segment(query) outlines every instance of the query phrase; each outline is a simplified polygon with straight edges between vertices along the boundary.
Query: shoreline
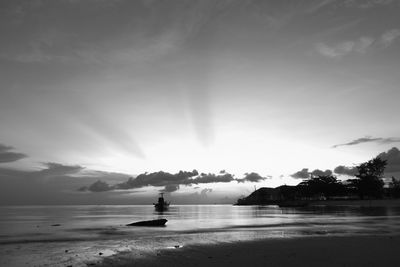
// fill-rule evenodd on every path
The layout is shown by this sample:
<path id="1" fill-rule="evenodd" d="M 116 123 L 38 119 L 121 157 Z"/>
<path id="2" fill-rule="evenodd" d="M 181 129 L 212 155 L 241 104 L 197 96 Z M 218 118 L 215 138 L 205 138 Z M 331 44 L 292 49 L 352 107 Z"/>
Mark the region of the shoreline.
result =
<path id="1" fill-rule="evenodd" d="M 336 207 L 345 206 L 370 207 L 400 207 L 400 198 L 395 199 L 363 199 L 365 200 L 357 199 L 346 199 L 324 200 L 310 200 L 307 206 L 309 207 L 316 206 L 329 206 L 333 207 L 338 206 Z M 277 204 L 232 204 L 235 206 L 277 206 Z"/>
<path id="2" fill-rule="evenodd" d="M 267 239 L 214 244 L 191 245 L 178 248 L 162 249 L 140 255 L 134 252 L 124 252 L 105 258 L 100 262 L 95 262 L 93 266 L 111 266 L 115 267 L 134 266 L 179 266 L 244 266 L 248 265 L 253 266 L 386 266 L 398 266 L 399 260 L 397 253 L 400 246 L 400 235 L 392 236 L 386 235 L 369 235 L 367 236 L 331 236 Z"/>

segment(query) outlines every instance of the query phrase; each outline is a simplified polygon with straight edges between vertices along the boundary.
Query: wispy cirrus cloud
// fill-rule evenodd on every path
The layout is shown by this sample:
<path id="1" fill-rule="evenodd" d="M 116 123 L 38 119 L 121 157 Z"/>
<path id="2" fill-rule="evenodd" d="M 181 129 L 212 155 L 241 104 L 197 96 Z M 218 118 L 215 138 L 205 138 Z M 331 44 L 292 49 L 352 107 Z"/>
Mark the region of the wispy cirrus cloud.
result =
<path id="1" fill-rule="evenodd" d="M 312 13 L 316 12 L 325 7 L 335 2 L 335 0 L 323 0 L 321 1 L 311 2 L 309 7 L 305 9 L 307 13 Z"/>
<path id="2" fill-rule="evenodd" d="M 391 4 L 396 1 L 392 0 L 347 0 L 342 4 L 347 7 L 365 9 L 372 8 L 378 6 L 382 6 Z"/>
<path id="3" fill-rule="evenodd" d="M 364 138 L 359 138 L 349 142 L 341 144 L 333 145 L 332 148 L 336 148 L 342 146 L 349 146 L 356 145 L 364 143 L 369 143 L 374 142 L 384 144 L 396 143 L 400 142 L 400 138 L 398 137 L 391 137 L 385 138 L 379 137 L 373 138 L 375 137 L 362 137 Z"/>
<path id="4" fill-rule="evenodd" d="M 347 40 L 339 42 L 332 44 L 328 44 L 321 42 L 315 44 L 315 50 L 323 56 L 330 58 L 341 58 L 347 55 L 352 54 L 362 54 L 366 53 L 371 50 L 378 49 L 383 49 L 387 48 L 392 45 L 397 41 L 400 36 L 400 29 L 390 29 L 381 34 L 379 37 L 364 36 L 351 40 Z"/>
<path id="5" fill-rule="evenodd" d="M 391 29 L 382 34 L 382 35 L 379 40 L 379 44 L 384 47 L 388 47 L 400 37 L 400 29 Z"/>
<path id="6" fill-rule="evenodd" d="M 38 4 L 11 2 L 6 6 L 5 15 L 1 23 L 18 29 L 18 39 L 13 35 L 9 35 L 9 31 L 5 32 L 0 31 L 5 37 L 1 47 L 0 58 L 21 63 L 57 63 L 90 64 L 101 65 L 142 63 L 160 59 L 164 56 L 175 52 L 184 47 L 187 40 L 195 37 L 207 23 L 215 17 L 235 6 L 235 1 L 226 0 L 222 1 L 191 1 L 184 5 L 180 3 L 170 3 L 159 1 L 94 1 L 89 6 L 81 1 L 64 1 L 53 6 L 49 3 L 38 1 L 31 1 Z M 89 16 L 103 17 L 95 26 L 87 22 Z M 45 22 L 54 16 L 59 18 L 50 25 Z M 119 14 L 117 18 L 109 14 Z M 76 27 L 77 24 L 86 26 L 82 27 Z M 159 21 L 164 22 L 157 27 Z M 28 27 L 30 32 L 25 32 Z"/>
<path id="7" fill-rule="evenodd" d="M 314 48 L 322 55 L 331 58 L 339 58 L 344 56 L 350 53 L 359 53 L 361 54 L 366 52 L 370 47 L 374 43 L 375 39 L 370 37 L 361 37 L 356 40 L 344 41 L 333 45 L 329 45 L 322 43 L 317 43 Z"/>

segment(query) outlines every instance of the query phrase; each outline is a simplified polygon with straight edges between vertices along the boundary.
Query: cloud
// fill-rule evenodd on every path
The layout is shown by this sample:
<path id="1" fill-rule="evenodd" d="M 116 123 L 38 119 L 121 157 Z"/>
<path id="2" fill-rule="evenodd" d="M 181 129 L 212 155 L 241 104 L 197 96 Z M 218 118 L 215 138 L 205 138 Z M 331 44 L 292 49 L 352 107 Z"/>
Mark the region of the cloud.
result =
<path id="1" fill-rule="evenodd" d="M 28 171 L 22 171 L 5 168 L 0 169 L 0 177 L 4 177 L 14 179 L 26 180 L 30 182 L 38 183 L 40 185 L 45 186 L 46 183 L 53 186 L 57 184 L 67 186 L 63 189 L 67 189 L 68 185 L 75 185 L 90 182 L 94 182 L 89 186 L 81 186 L 79 191 L 84 191 L 88 190 L 97 192 L 111 190 L 110 186 L 104 182 L 99 181 L 102 179 L 106 179 L 109 181 L 120 181 L 129 177 L 127 174 L 108 172 L 93 170 L 88 170 L 84 167 L 79 165 L 68 165 L 51 162 L 45 162 L 47 163 L 42 163 L 45 168 L 40 170 Z"/>
<path id="2" fill-rule="evenodd" d="M 375 39 L 370 37 L 360 37 L 355 43 L 353 49 L 353 51 L 360 53 L 365 53 L 370 46 L 374 43 Z"/>
<path id="3" fill-rule="evenodd" d="M 400 151 L 398 148 L 394 147 L 385 152 L 380 153 L 377 157 L 387 161 L 387 164 L 385 169 L 385 173 L 393 173 L 400 172 Z M 346 175 L 353 176 L 359 173 L 357 167 L 349 167 L 341 165 L 340 165 L 335 168 L 334 169 L 334 173 L 341 175 Z"/>
<path id="4" fill-rule="evenodd" d="M 332 171 L 327 169 L 328 170 L 323 171 L 318 169 L 316 169 L 310 173 L 312 174 L 310 175 L 315 176 L 328 176 L 332 175 Z"/>
<path id="5" fill-rule="evenodd" d="M 206 198 L 208 193 L 210 193 L 214 190 L 210 188 L 206 188 L 204 189 L 200 192 L 200 196 L 203 197 L 205 197 Z"/>
<path id="6" fill-rule="evenodd" d="M 17 38 L 5 31 L 6 38 L 3 38 L 10 48 L 0 56 L 7 59 L 25 63 L 44 63 L 48 62 L 98 64 L 123 64 L 147 62 L 159 59 L 164 56 L 175 52 L 185 45 L 187 40 L 196 36 L 211 19 L 225 10 L 228 10 L 233 2 L 229 1 L 191 1 L 185 4 L 179 2 L 173 3 L 158 1 L 94 1 L 89 6 L 81 1 L 63 1 L 62 5 L 54 6 L 46 1 L 33 9 L 33 4 L 10 3 L 8 8 L 19 10 L 19 12 L 9 12 L 8 16 L 4 16 L 4 29 L 14 28 L 11 22 L 17 20 L 22 33 Z M 95 24 L 88 22 L 87 18 L 92 16 L 103 18 Z M 84 23 L 85 27 L 75 27 Z M 25 33 L 24 28 L 30 29 Z M 53 16 L 58 18 L 55 22 Z M 128 23 L 131 27 L 125 27 Z"/>
<path id="7" fill-rule="evenodd" d="M 121 192 L 115 191 L 95 196 L 91 194 L 84 194 L 76 189 L 81 187 L 81 191 L 106 191 L 109 189 L 107 183 L 95 182 L 101 179 L 105 180 L 109 183 L 118 183 L 125 180 L 130 176 L 120 173 L 115 173 L 92 170 L 89 170 L 79 165 L 68 165 L 52 162 L 47 163 L 43 163 L 43 168 L 38 170 L 20 170 L 12 168 L 0 168 L 0 204 L 19 204 L 23 205 L 28 204 L 71 204 L 126 203 L 123 199 L 112 199 L 121 195 Z M 86 185 L 91 184 L 90 190 Z"/>
<path id="8" fill-rule="evenodd" d="M 112 187 L 111 187 L 105 182 L 99 180 L 97 181 L 88 187 L 88 190 L 94 192 L 101 192 L 108 191 L 112 190 Z"/>
<path id="9" fill-rule="evenodd" d="M 366 9 L 374 7 L 380 5 L 380 6 L 384 5 L 388 5 L 394 2 L 393 0 L 347 0 L 343 2 L 346 7 L 365 9 Z"/>
<path id="10" fill-rule="evenodd" d="M 331 58 L 341 58 L 347 55 L 352 54 L 363 54 L 373 49 L 383 49 L 387 48 L 393 44 L 400 36 L 400 29 L 391 29 L 386 31 L 377 37 L 363 36 L 359 38 L 352 40 L 348 40 L 336 43 L 337 44 L 326 44 L 322 42 L 315 44 L 315 50 L 320 54 L 326 57 Z"/>
<path id="11" fill-rule="evenodd" d="M 226 173 L 218 175 L 209 173 L 209 174 L 202 173 L 201 175 L 193 179 L 187 181 L 187 183 L 192 184 L 215 183 L 227 183 L 235 180 L 232 174 Z"/>
<path id="12" fill-rule="evenodd" d="M 313 13 L 317 11 L 318 11 L 326 6 L 330 5 L 332 3 L 336 1 L 334 0 L 321 0 L 323 1 L 318 1 L 314 3 L 312 1 L 309 7 L 304 10 L 308 13 Z"/>
<path id="13" fill-rule="evenodd" d="M 199 192 L 195 192 L 190 194 L 193 198 L 204 199 L 208 198 L 208 193 L 210 193 L 214 190 L 211 188 L 205 188 L 201 190 L 199 194 Z"/>
<path id="14" fill-rule="evenodd" d="M 318 169 L 316 169 L 311 172 L 310 173 L 308 168 L 303 168 L 303 169 L 289 176 L 293 177 L 291 178 L 300 179 L 307 179 L 313 176 L 327 176 L 332 175 L 332 171 L 327 169 L 328 170 L 323 171 Z"/>
<path id="15" fill-rule="evenodd" d="M 303 169 L 291 175 L 290 176 L 297 179 L 305 179 L 309 178 L 310 175 L 309 174 L 308 168 L 303 168 Z"/>
<path id="16" fill-rule="evenodd" d="M 146 173 L 140 175 L 135 179 L 126 174 L 100 171 L 88 169 L 80 165 L 69 165 L 52 162 L 47 162 L 42 165 L 43 169 L 28 171 L 6 168 L 0 168 L 0 203 L 3 204 L 71 204 L 94 204 L 98 203 L 119 204 L 135 203 L 139 204 L 152 203 L 154 196 L 150 196 L 145 192 L 140 192 L 131 190 L 127 191 L 121 189 L 125 189 L 144 187 L 148 185 L 153 185 L 157 187 L 162 187 L 163 192 L 173 192 L 179 190 L 181 185 L 186 185 L 212 183 L 223 183 L 235 181 L 234 176 L 226 172 L 222 172 L 217 174 L 208 174 L 204 173 L 200 174 L 195 170 L 189 172 L 183 171 L 173 174 L 164 172 Z M 195 187 L 200 190 L 195 195 L 187 194 L 178 194 L 176 199 L 174 199 L 174 203 L 218 203 L 217 195 L 208 197 L 212 189 L 208 188 L 202 190 L 197 186 Z M 95 192 L 98 194 L 91 194 L 87 192 Z"/>
<path id="17" fill-rule="evenodd" d="M 173 174 L 166 172 L 161 171 L 152 173 L 146 173 L 138 175 L 136 178 L 129 178 L 126 182 L 115 185 L 115 189 L 130 189 L 143 187 L 150 186 L 162 186 L 171 185 L 186 184 L 188 179 L 199 174 L 196 169 L 191 172 L 181 171 L 179 173 Z"/>
<path id="18" fill-rule="evenodd" d="M 241 179 L 235 179 L 233 175 L 222 170 L 219 174 L 207 173 L 209 174 L 203 173 L 199 174 L 197 170 L 190 171 L 192 172 L 183 171 L 173 174 L 161 171 L 157 172 L 140 174 L 136 178 L 130 177 L 126 182 L 118 183 L 113 185 L 107 184 L 107 187 L 102 183 L 100 188 L 107 190 L 127 190 L 149 186 L 160 187 L 164 187 L 163 192 L 172 192 L 178 190 L 180 185 L 190 186 L 193 185 L 216 183 L 228 183 L 233 181 L 242 182 L 258 182 L 268 178 L 263 177 L 256 173 L 250 173 Z M 77 190 L 82 191 L 86 191 L 99 192 L 97 184 L 94 188 L 98 191 L 91 190 L 91 186 L 84 186 Z"/>
<path id="19" fill-rule="evenodd" d="M 267 179 L 267 177 L 263 177 L 258 174 L 259 173 L 252 172 L 250 173 L 246 173 L 244 178 L 240 179 L 237 179 L 238 182 L 259 182 L 263 180 Z"/>
<path id="20" fill-rule="evenodd" d="M 65 165 L 57 163 L 49 162 L 48 163 L 44 163 L 42 164 L 48 168 L 43 169 L 37 173 L 43 176 L 50 177 L 58 176 L 71 175 L 76 174 L 85 169 L 84 167 L 77 165 Z"/>
<path id="21" fill-rule="evenodd" d="M 166 185 L 162 191 L 163 192 L 174 192 L 178 190 L 179 189 L 179 185 L 175 185 L 171 184 L 170 185 Z"/>
<path id="22" fill-rule="evenodd" d="M 364 138 L 359 138 L 347 143 L 334 145 L 332 148 L 336 148 L 341 146 L 345 146 L 358 145 L 358 144 L 374 142 L 384 144 L 396 143 L 400 142 L 400 138 L 396 137 L 383 138 L 381 137 L 374 138 L 372 137 L 362 137 Z"/>
<path id="23" fill-rule="evenodd" d="M 375 39 L 370 37 L 361 37 L 356 40 L 344 41 L 333 45 L 329 45 L 322 43 L 318 43 L 314 46 L 317 52 L 324 56 L 331 58 L 340 58 L 347 55 L 351 53 L 365 53 L 373 43 L 374 43 Z"/>
<path id="24" fill-rule="evenodd" d="M 400 37 L 400 30 L 398 29 L 391 29 L 382 34 L 382 35 L 379 40 L 379 43 L 385 48 L 390 46 L 396 40 Z"/>
<path id="25" fill-rule="evenodd" d="M 23 158 L 27 157 L 27 155 L 20 153 L 9 151 L 13 149 L 13 147 L 0 144 L 0 163 L 7 163 L 17 161 Z"/>
<path id="26" fill-rule="evenodd" d="M 334 173 L 341 175 L 346 175 L 353 176 L 357 174 L 358 173 L 358 169 L 355 167 L 348 167 L 341 165 L 340 165 L 335 168 L 334 169 Z"/>
<path id="27" fill-rule="evenodd" d="M 83 191 L 100 192 L 110 191 L 115 189 L 115 186 L 113 186 L 102 180 L 106 180 L 110 182 L 110 181 L 119 182 L 124 179 L 128 179 L 129 175 L 121 173 L 109 172 L 100 171 L 94 170 L 86 170 L 84 171 L 79 173 L 78 177 L 75 177 L 80 179 L 84 178 L 94 180 L 92 179 L 96 179 L 98 180 L 88 186 L 83 186 L 78 189 L 78 191 L 85 192 Z"/>
<path id="28" fill-rule="evenodd" d="M 187 195 L 186 194 L 185 201 L 187 203 L 216 203 L 216 198 L 209 195 L 212 191 L 213 193 L 213 189 L 211 188 L 205 188 L 198 192 L 194 192 Z M 180 197 L 181 199 L 183 198 L 181 197 Z"/>
<path id="29" fill-rule="evenodd" d="M 389 173 L 400 172 L 400 152 L 398 148 L 394 147 L 392 148 L 386 152 L 384 152 L 380 153 L 377 157 L 387 161 L 387 165 L 385 169 L 385 173 Z"/>

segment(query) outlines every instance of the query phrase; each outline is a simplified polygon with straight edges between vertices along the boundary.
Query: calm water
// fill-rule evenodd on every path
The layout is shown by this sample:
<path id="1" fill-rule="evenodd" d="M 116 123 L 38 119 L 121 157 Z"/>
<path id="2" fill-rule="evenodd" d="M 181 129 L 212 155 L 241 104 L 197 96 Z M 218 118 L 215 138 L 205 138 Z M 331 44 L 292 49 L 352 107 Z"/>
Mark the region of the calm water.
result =
<path id="1" fill-rule="evenodd" d="M 378 207 L 364 208 L 347 206 L 331 208 L 324 207 L 302 208 L 281 208 L 274 206 L 191 205 L 178 205 L 163 213 L 155 212 L 153 206 L 18 206 L 0 207 L 0 266 L 57 266 L 80 265 L 85 266 L 87 262 L 123 251 L 130 251 L 139 255 L 143 252 L 159 249 L 198 243 L 207 243 L 230 242 L 263 238 L 288 238 L 315 235 L 319 236 L 376 234 L 381 235 L 400 234 L 400 207 Z M 126 227 L 126 223 L 157 218 L 167 218 L 168 222 L 166 227 L 151 228 L 147 227 Z"/>

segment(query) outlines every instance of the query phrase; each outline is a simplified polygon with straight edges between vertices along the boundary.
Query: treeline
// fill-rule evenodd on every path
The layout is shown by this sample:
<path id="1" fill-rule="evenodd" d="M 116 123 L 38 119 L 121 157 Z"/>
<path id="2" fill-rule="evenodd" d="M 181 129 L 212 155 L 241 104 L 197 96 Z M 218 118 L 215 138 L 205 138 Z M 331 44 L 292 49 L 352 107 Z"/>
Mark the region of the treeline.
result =
<path id="1" fill-rule="evenodd" d="M 383 179 L 384 170 L 387 164 L 386 160 L 377 157 L 356 167 L 359 172 L 353 178 L 343 181 L 338 180 L 334 175 L 325 175 L 313 176 L 294 187 L 284 186 L 279 187 L 281 198 L 289 200 L 304 199 L 338 199 L 342 198 L 367 199 L 396 198 L 400 198 L 400 182 L 393 177 L 390 182 L 385 186 Z"/>

